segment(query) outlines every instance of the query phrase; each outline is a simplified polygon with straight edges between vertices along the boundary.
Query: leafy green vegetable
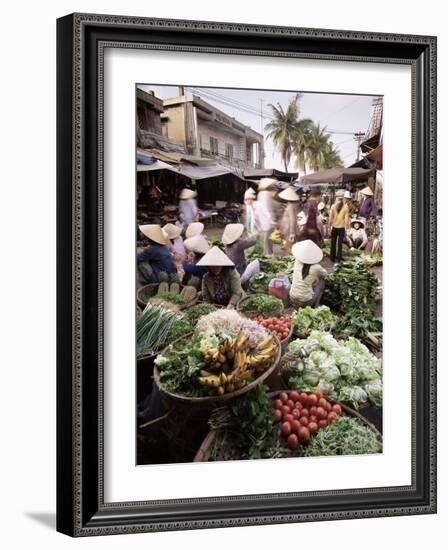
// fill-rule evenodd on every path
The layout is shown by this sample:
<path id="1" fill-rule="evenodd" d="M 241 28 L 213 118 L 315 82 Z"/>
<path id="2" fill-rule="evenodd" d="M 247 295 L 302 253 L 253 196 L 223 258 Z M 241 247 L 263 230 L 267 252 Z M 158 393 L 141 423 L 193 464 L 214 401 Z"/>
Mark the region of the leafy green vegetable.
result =
<path id="1" fill-rule="evenodd" d="M 137 356 L 139 357 L 156 353 L 164 343 L 171 327 L 175 321 L 179 319 L 179 315 L 175 312 L 156 305 L 148 304 L 142 314 L 137 318 L 136 325 L 136 340 Z"/>
<path id="2" fill-rule="evenodd" d="M 154 298 L 154 300 L 159 300 L 176 304 L 177 305 L 184 305 L 186 302 L 184 298 L 178 294 L 170 292 L 163 292 L 159 294 L 157 294 Z M 149 300 L 152 301 L 152 299 Z"/>
<path id="3" fill-rule="evenodd" d="M 210 418 L 209 424 L 212 429 L 222 430 L 233 433 L 234 437 L 242 458 L 252 459 L 267 458 L 271 456 L 274 435 L 273 430 L 274 419 L 272 413 L 272 403 L 267 394 L 267 386 L 259 385 L 245 395 L 237 399 L 227 407 L 215 411 Z M 215 446 L 212 456 L 215 460 L 219 458 L 220 446 L 226 442 L 225 438 L 221 443 Z"/>
<path id="4" fill-rule="evenodd" d="M 198 396 L 205 395 L 205 391 L 202 387 L 197 385 L 197 379 L 200 369 L 205 368 L 200 347 L 200 336 L 193 335 L 191 339 L 178 342 L 173 344 L 166 355 L 159 355 L 155 361 L 160 373 L 160 380 L 163 386 L 166 391 L 189 396 Z"/>
<path id="5" fill-rule="evenodd" d="M 382 452 L 382 442 L 375 432 L 355 418 L 343 416 L 338 416 L 334 422 L 327 427 L 318 431 L 318 433 L 312 438 L 305 451 L 305 456 L 311 457 L 316 456 L 343 455 L 374 454 Z"/>
<path id="6" fill-rule="evenodd" d="M 261 251 L 256 250 L 256 245 L 253 250 L 245 255 L 249 261 L 251 261 L 258 258 L 260 265 L 260 272 L 256 273 L 251 279 L 250 284 L 250 288 L 252 292 L 257 292 L 267 293 L 269 281 L 273 278 L 281 274 L 291 277 L 293 272 L 295 259 L 291 256 L 283 256 L 273 257 L 264 255 Z"/>
<path id="7" fill-rule="evenodd" d="M 241 311 L 253 311 L 259 313 L 264 316 L 280 316 L 283 312 L 284 306 L 281 300 L 273 296 L 262 294 L 254 294 L 244 299 L 239 306 Z"/>
<path id="8" fill-rule="evenodd" d="M 317 308 L 312 308 L 310 305 L 294 312 L 292 319 L 293 328 L 294 332 L 303 338 L 307 337 L 314 330 L 327 331 L 329 332 L 333 330 L 337 321 L 337 317 L 331 313 L 330 309 L 326 306 L 321 306 Z"/>
<path id="9" fill-rule="evenodd" d="M 288 380 L 288 386 L 299 391 L 313 392 L 318 389 L 331 399 L 348 403 L 356 409 L 372 395 L 372 404 L 380 403 L 382 398 L 382 361 L 369 352 L 368 348 L 357 339 L 351 337 L 347 340 L 337 340 L 328 332 L 312 331 L 308 338 L 293 340 L 288 347 L 288 351 L 298 351 L 298 357 L 284 374 Z M 375 386 L 368 385 L 375 381 Z"/>
<path id="10" fill-rule="evenodd" d="M 212 312 L 218 309 L 215 305 L 206 303 L 202 303 L 191 307 L 186 310 L 186 315 L 188 319 L 192 326 L 195 326 L 197 322 L 202 316 L 207 315 Z"/>
<path id="11" fill-rule="evenodd" d="M 376 295 L 376 291 L 378 284 L 376 276 L 366 265 L 362 259 L 349 259 L 338 263 L 326 279 L 326 286 L 323 298 L 324 302 L 332 308 L 347 314 L 355 313 L 359 315 L 361 311 L 372 311 L 375 305 Z"/>
<path id="12" fill-rule="evenodd" d="M 178 339 L 193 331 L 193 327 L 191 323 L 188 319 L 182 318 L 177 320 L 171 325 L 164 343 L 164 346 L 166 346 Z"/>

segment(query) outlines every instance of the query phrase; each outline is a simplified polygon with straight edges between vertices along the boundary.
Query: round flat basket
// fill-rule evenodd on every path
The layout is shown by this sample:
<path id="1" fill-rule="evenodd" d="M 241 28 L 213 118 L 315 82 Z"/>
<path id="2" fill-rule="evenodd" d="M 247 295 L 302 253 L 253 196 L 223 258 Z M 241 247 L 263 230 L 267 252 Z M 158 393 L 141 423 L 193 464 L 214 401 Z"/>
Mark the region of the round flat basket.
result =
<path id="1" fill-rule="evenodd" d="M 196 408 L 213 409 L 222 405 L 248 392 L 266 380 L 276 369 L 279 363 L 281 355 L 281 347 L 278 339 L 274 336 L 277 345 L 277 349 L 268 366 L 265 371 L 261 373 L 256 379 L 236 391 L 219 396 L 193 397 L 184 396 L 166 391 L 160 381 L 160 374 L 156 365 L 154 367 L 154 382 L 157 386 L 163 399 L 170 405 L 184 406 L 186 408 L 194 407 Z M 170 344 L 173 345 L 183 340 L 191 338 L 191 333 Z M 165 354 L 169 350 L 169 346 L 161 354 Z"/>
<path id="2" fill-rule="evenodd" d="M 246 296 L 240 300 L 237 305 L 237 310 L 240 314 L 244 316 L 252 319 L 258 315 L 262 315 L 259 311 L 255 310 L 243 310 L 241 307 L 247 300 L 251 298 L 251 296 Z M 273 315 L 271 316 L 276 316 L 283 315 L 284 309 L 283 303 L 282 305 L 283 307 L 281 312 L 277 315 Z M 276 298 L 267 294 L 265 294 L 271 298 Z"/>
<path id="3" fill-rule="evenodd" d="M 140 288 L 137 292 L 137 302 L 143 311 L 151 298 L 156 298 L 158 290 L 159 283 L 153 283 L 144 286 Z M 179 310 L 185 309 L 194 305 L 199 301 L 199 293 L 197 293 L 194 299 L 191 300 L 184 304 L 179 306 Z M 182 291 L 185 285 L 179 285 L 180 291 Z"/>

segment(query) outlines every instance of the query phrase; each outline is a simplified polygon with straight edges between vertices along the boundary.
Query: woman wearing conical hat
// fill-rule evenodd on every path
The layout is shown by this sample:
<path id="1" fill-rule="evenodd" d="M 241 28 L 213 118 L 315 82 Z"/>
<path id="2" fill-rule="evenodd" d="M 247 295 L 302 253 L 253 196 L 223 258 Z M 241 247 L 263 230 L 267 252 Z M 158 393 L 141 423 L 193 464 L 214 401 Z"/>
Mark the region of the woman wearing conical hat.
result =
<path id="1" fill-rule="evenodd" d="M 198 213 L 198 208 L 196 199 L 197 195 L 197 192 L 191 189 L 183 188 L 179 196 L 179 217 L 182 223 L 186 224 L 190 224 L 197 221 Z"/>
<path id="2" fill-rule="evenodd" d="M 192 257 L 183 263 L 184 276 L 182 282 L 185 285 L 189 283 L 191 277 L 195 276 L 202 280 L 203 275 L 208 272 L 208 268 L 197 266 L 198 263 L 210 249 L 210 245 L 204 235 L 198 234 L 185 240 L 184 243 L 186 249 Z"/>
<path id="3" fill-rule="evenodd" d="M 255 218 L 258 231 L 261 233 L 263 245 L 263 251 L 265 255 L 272 255 L 272 243 L 269 238 L 271 231 L 275 224 L 273 200 L 274 190 L 274 186 L 277 182 L 277 179 L 266 177 L 259 180 L 257 199 L 253 204 Z"/>
<path id="4" fill-rule="evenodd" d="M 373 193 L 370 187 L 367 186 L 360 191 L 360 193 L 362 198 L 358 212 L 358 218 L 363 218 L 366 224 L 370 216 L 376 213 L 376 207 L 374 198 Z"/>
<path id="5" fill-rule="evenodd" d="M 242 288 L 239 275 L 232 260 L 219 248 L 215 246 L 210 249 L 198 263 L 198 267 L 208 267 L 208 272 L 203 276 L 202 283 L 202 297 L 205 302 L 212 303 L 224 306 L 228 308 L 235 308 L 237 304 L 245 294 Z"/>
<path id="6" fill-rule="evenodd" d="M 244 225 L 240 223 L 233 224 L 227 224 L 224 231 L 221 239 L 225 247 L 225 253 L 233 262 L 237 271 L 241 275 L 243 274 L 247 266 L 247 261 L 245 255 L 245 250 L 255 245 L 257 241 L 256 237 L 245 239 L 242 238 L 244 231 Z"/>
<path id="7" fill-rule="evenodd" d="M 325 286 L 324 280 L 327 275 L 327 271 L 319 264 L 323 257 L 322 251 L 312 240 L 304 240 L 293 245 L 292 250 L 295 260 L 292 284 L 290 290 L 290 298 L 291 302 L 294 307 L 317 306 Z"/>
<path id="8" fill-rule="evenodd" d="M 201 222 L 193 222 L 188 225 L 185 231 L 185 236 L 187 239 L 203 233 L 204 229 L 204 224 Z"/>
<path id="9" fill-rule="evenodd" d="M 299 196 L 292 187 L 288 187 L 277 195 L 279 198 L 287 202 L 283 215 L 280 221 L 280 231 L 286 242 L 285 250 L 289 256 L 291 253 L 291 248 L 295 241 L 298 233 L 297 221 Z"/>
<path id="10" fill-rule="evenodd" d="M 168 223 L 161 228 L 164 230 L 167 236 L 168 240 L 168 246 L 170 249 L 174 259 L 179 258 L 183 260 L 185 256 L 185 251 L 184 242 L 181 236 L 181 228 L 171 223 Z"/>
<path id="11" fill-rule="evenodd" d="M 176 273 L 176 268 L 172 259 L 170 250 L 168 247 L 168 240 L 167 235 L 159 225 L 155 224 L 148 224 L 146 225 L 138 226 L 143 235 L 148 239 L 149 243 L 147 247 L 137 256 L 137 265 L 140 277 L 139 284 L 156 283 L 159 281 L 159 273 L 164 272 L 171 274 Z"/>
<path id="12" fill-rule="evenodd" d="M 350 247 L 358 249 L 365 249 L 368 242 L 368 238 L 365 229 L 365 222 L 361 219 L 355 219 L 351 221 L 351 228 L 348 233 L 348 238 Z"/>

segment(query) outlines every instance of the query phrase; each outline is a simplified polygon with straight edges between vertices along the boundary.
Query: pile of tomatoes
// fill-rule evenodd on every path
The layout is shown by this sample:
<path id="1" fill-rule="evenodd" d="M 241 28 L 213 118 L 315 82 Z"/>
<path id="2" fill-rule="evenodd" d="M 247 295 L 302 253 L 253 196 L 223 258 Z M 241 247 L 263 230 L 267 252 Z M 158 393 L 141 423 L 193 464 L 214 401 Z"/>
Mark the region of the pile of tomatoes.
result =
<path id="1" fill-rule="evenodd" d="M 303 392 L 300 393 L 296 391 L 282 392 L 274 402 L 274 410 L 273 412 L 275 420 L 280 423 L 280 430 L 283 437 L 287 439 L 288 446 L 292 449 L 296 449 L 300 443 L 305 443 L 309 441 L 312 435 L 316 433 L 320 428 L 324 428 L 332 422 L 341 414 L 342 410 L 340 404 L 333 404 L 323 397 L 322 391 L 317 390 L 310 394 Z"/>
<path id="2" fill-rule="evenodd" d="M 291 326 L 291 318 L 286 316 L 278 317 L 268 317 L 258 316 L 254 318 L 260 325 L 267 329 L 271 331 L 277 336 L 280 341 L 288 337 L 290 332 Z"/>

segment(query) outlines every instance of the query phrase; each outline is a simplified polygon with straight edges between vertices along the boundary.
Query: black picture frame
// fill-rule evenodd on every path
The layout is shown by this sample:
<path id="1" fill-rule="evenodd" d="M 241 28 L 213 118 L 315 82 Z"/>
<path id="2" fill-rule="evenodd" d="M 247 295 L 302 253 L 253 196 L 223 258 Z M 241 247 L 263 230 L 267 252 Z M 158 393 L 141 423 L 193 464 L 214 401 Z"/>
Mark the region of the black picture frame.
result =
<path id="1" fill-rule="evenodd" d="M 57 408 L 57 531 L 73 536 L 80 536 L 340 519 L 436 513 L 436 50 L 436 37 L 222 23 L 86 14 L 72 14 L 57 20 L 57 291 L 58 295 Z M 102 473 L 103 333 L 103 266 L 102 107 L 103 51 L 109 45 L 122 48 L 152 47 L 196 51 L 320 59 L 407 64 L 412 68 L 412 237 L 412 359 L 412 482 L 411 486 L 368 489 L 238 496 L 152 502 L 148 493 L 148 502 L 104 503 Z"/>

